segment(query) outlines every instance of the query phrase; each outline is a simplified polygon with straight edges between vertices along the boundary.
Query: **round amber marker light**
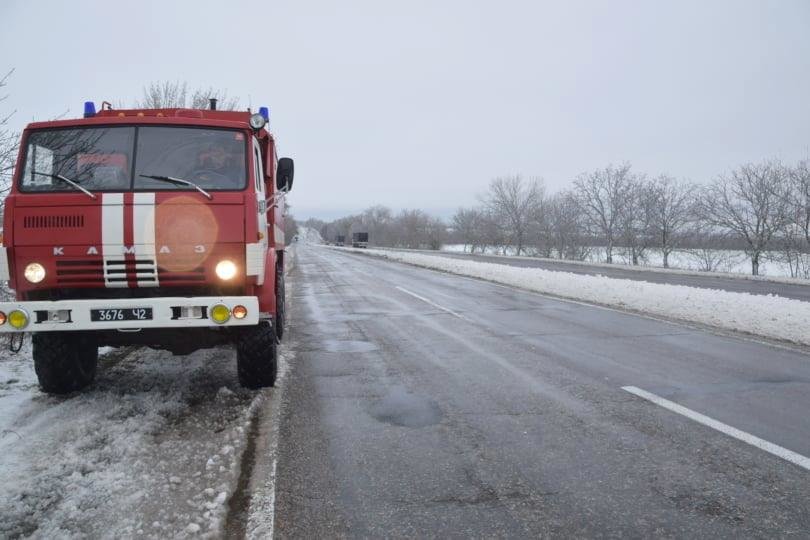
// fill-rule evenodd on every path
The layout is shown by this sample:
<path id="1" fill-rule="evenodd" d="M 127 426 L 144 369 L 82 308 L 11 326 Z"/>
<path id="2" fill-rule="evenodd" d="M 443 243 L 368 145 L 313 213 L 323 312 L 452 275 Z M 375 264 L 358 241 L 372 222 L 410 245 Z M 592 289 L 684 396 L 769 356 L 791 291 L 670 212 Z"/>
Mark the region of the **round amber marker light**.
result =
<path id="1" fill-rule="evenodd" d="M 246 317 L 247 313 L 247 308 L 242 305 L 238 305 L 233 308 L 232 313 L 234 318 L 239 319 L 243 319 Z"/>
<path id="2" fill-rule="evenodd" d="M 20 310 L 15 310 L 8 314 L 8 321 L 10 325 L 16 329 L 21 329 L 28 325 L 28 317 L 26 313 Z"/>
<path id="3" fill-rule="evenodd" d="M 222 324 L 229 320 L 231 315 L 230 309 L 226 306 L 222 304 L 217 304 L 211 308 L 210 315 L 212 319 L 215 323 Z"/>
<path id="4" fill-rule="evenodd" d="M 4 312 L 0 311 L 0 325 L 6 324 L 5 323 L 7 319 L 6 315 Z"/>

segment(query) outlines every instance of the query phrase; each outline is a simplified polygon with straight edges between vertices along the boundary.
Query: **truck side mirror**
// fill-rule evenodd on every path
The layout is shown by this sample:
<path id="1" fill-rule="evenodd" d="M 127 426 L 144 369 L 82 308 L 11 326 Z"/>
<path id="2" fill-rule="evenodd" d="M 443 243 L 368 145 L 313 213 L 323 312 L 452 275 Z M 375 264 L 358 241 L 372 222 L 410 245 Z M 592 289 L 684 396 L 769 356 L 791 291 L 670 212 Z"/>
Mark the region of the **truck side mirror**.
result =
<path id="1" fill-rule="evenodd" d="M 294 163 L 292 159 L 287 157 L 278 159 L 276 179 L 276 190 L 288 192 L 291 190 L 293 184 L 294 170 Z"/>

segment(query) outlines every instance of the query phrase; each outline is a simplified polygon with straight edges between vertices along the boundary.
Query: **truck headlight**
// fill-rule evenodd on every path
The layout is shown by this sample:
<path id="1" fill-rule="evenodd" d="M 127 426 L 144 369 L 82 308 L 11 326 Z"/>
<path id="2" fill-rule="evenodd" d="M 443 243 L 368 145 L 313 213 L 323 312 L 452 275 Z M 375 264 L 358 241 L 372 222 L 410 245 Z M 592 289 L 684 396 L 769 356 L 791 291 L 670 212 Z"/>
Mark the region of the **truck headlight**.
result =
<path id="1" fill-rule="evenodd" d="M 255 130 L 259 130 L 264 127 L 267 121 L 262 114 L 257 113 L 250 116 L 249 121 L 251 128 Z"/>
<path id="2" fill-rule="evenodd" d="M 28 264 L 25 268 L 24 273 L 24 277 L 30 282 L 35 284 L 40 282 L 44 280 L 46 273 L 45 269 L 40 263 L 34 262 Z"/>
<path id="3" fill-rule="evenodd" d="M 217 265 L 215 269 L 217 275 L 220 279 L 225 280 L 230 280 L 235 276 L 237 271 L 236 266 L 232 261 L 228 260 L 221 260 Z"/>

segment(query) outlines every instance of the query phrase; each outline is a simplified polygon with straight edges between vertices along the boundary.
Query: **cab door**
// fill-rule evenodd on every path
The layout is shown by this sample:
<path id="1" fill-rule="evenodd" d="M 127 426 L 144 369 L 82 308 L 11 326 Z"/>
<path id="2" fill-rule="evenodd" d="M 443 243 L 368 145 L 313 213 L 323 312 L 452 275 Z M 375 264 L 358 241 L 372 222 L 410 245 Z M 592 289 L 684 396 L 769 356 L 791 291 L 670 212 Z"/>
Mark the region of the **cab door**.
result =
<path id="1" fill-rule="evenodd" d="M 266 252 L 269 236 L 267 215 L 268 205 L 265 187 L 263 167 L 263 162 L 259 144 L 255 137 L 252 137 L 255 191 L 257 200 L 258 220 L 258 229 L 261 234 L 259 239 L 260 249 L 263 257 Z M 264 271 L 258 277 L 258 284 L 261 285 L 264 279 Z"/>

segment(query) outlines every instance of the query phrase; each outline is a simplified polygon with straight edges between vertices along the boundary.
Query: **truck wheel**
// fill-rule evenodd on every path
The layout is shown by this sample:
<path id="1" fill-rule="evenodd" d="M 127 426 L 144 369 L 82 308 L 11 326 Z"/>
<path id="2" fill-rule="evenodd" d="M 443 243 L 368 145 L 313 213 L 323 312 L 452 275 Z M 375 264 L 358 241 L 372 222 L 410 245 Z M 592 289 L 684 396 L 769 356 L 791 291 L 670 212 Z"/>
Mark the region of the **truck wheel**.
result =
<path id="1" fill-rule="evenodd" d="M 95 379 L 98 355 L 98 349 L 94 341 L 81 334 L 72 332 L 46 332 L 44 333 L 35 333 L 32 338 L 34 366 L 42 391 L 52 394 L 63 394 L 82 389 L 91 383 Z"/>
<path id="2" fill-rule="evenodd" d="M 275 385 L 277 370 L 277 358 L 276 335 L 272 327 L 263 321 L 257 326 L 244 329 L 237 342 L 237 368 L 239 381 L 242 386 L 249 388 L 261 388 Z"/>
<path id="3" fill-rule="evenodd" d="M 283 269 L 276 272 L 276 316 L 275 333 L 279 341 L 283 338 L 285 311 L 285 282 L 283 273 Z"/>

